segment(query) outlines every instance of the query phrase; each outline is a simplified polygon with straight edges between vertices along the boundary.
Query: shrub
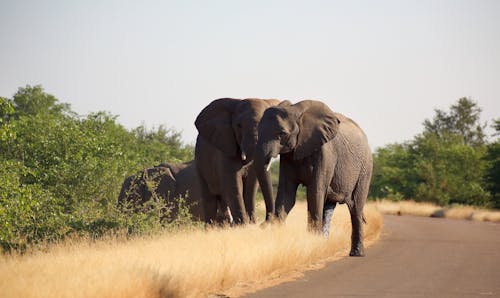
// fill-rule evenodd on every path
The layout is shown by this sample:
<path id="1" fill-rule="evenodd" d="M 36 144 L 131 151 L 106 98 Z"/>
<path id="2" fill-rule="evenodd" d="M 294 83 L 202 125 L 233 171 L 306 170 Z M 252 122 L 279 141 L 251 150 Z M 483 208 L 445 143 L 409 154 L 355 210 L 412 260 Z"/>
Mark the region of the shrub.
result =
<path id="1" fill-rule="evenodd" d="M 192 146 L 183 145 L 177 132 L 162 126 L 149 130 L 142 126 L 130 132 L 116 122 L 116 117 L 104 112 L 92 113 L 84 117 L 72 112 L 68 104 L 62 104 L 53 96 L 44 92 L 41 86 L 30 87 L 20 88 L 12 100 L 0 97 L 0 243 L 4 250 L 16 249 L 21 250 L 41 242 L 53 241 L 72 235 L 76 235 L 95 238 L 108 233 L 124 232 L 128 234 L 149 233 L 162 227 L 159 212 L 164 206 L 153 206 L 148 212 L 125 214 L 117 211 L 116 202 L 123 179 L 132 173 L 151 165 L 166 161 L 187 161 L 193 158 Z"/>

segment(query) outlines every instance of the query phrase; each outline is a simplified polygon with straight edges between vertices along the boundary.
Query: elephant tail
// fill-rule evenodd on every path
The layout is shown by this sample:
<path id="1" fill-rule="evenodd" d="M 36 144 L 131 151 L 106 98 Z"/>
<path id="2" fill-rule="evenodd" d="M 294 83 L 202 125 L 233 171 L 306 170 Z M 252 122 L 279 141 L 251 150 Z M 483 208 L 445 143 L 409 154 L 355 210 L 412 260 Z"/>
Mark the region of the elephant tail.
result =
<path id="1" fill-rule="evenodd" d="M 363 213 L 362 217 L 362 221 L 364 224 L 368 224 L 367 223 L 366 219 Z"/>

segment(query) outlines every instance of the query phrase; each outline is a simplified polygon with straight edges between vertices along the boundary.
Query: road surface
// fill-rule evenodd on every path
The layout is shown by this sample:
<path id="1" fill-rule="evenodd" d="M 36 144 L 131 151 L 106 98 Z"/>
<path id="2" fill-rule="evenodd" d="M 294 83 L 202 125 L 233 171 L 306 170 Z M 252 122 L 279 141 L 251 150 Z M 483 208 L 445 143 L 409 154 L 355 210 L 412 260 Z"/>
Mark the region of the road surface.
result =
<path id="1" fill-rule="evenodd" d="M 348 257 L 332 263 L 320 270 L 307 272 L 301 279 L 259 291 L 246 297 L 393 297 L 500 297 L 500 224 L 446 219 L 405 216 L 384 216 L 384 230 L 380 241 L 366 250 L 367 256 L 363 258 Z"/>

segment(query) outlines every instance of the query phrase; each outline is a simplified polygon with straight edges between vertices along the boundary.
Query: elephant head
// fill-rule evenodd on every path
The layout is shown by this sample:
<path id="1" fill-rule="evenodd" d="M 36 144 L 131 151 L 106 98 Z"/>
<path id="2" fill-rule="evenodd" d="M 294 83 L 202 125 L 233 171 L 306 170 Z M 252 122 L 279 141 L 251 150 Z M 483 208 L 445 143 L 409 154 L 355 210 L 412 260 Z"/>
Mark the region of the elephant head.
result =
<path id="1" fill-rule="evenodd" d="M 195 124 L 200 134 L 214 146 L 230 157 L 238 157 L 246 163 L 252 159 L 255 146 L 257 142 L 257 126 L 263 114 L 266 109 L 279 103 L 277 100 L 246 99 L 242 100 L 229 98 L 222 98 L 213 101 L 198 115 Z"/>
<path id="2" fill-rule="evenodd" d="M 206 107 L 202 110 L 196 119 L 195 124 L 200 135 L 212 145 L 221 151 L 228 157 L 241 160 L 242 165 L 250 163 L 253 159 L 258 133 L 257 129 L 260 121 L 265 110 L 278 104 L 279 100 L 270 99 L 266 100 L 260 99 L 246 99 L 242 100 L 230 98 L 222 98 L 213 101 Z M 266 206 L 272 202 L 272 196 L 271 179 L 269 174 L 266 173 L 258 179 L 268 182 L 261 189 L 266 202 Z"/>
<path id="3" fill-rule="evenodd" d="M 294 160 L 300 160 L 310 155 L 317 150 L 324 144 L 334 138 L 338 130 L 339 120 L 329 108 L 324 103 L 317 101 L 305 100 L 293 105 L 287 101 L 266 110 L 258 126 L 258 141 L 254 158 L 254 164 L 261 187 L 266 184 L 266 180 L 260 180 L 262 173 L 268 171 L 271 159 L 279 154 L 291 153 Z"/>

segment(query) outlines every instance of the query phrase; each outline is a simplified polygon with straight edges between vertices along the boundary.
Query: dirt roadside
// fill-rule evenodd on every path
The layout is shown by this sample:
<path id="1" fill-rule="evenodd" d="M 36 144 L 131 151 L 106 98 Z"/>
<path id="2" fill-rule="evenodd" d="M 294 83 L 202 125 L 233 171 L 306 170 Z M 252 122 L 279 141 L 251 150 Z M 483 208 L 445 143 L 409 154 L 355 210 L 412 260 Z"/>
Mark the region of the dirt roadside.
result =
<path id="1" fill-rule="evenodd" d="M 350 296 L 387 297 L 500 297 L 500 224 L 483 222 L 403 216 L 387 216 L 383 217 L 385 227 L 381 240 L 369 249 L 365 258 L 344 258 L 328 265 L 322 270 L 308 272 L 300 279 L 263 290 L 244 297 L 345 297 Z"/>

